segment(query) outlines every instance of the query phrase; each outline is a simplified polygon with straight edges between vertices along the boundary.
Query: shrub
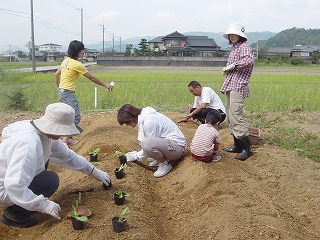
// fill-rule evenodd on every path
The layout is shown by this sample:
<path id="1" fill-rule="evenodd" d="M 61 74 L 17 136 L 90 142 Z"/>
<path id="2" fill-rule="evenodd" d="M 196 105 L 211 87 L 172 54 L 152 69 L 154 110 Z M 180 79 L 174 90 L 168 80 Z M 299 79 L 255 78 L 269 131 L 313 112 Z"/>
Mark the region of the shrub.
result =
<path id="1" fill-rule="evenodd" d="M 290 63 L 293 65 L 305 65 L 306 64 L 305 60 L 299 57 L 295 57 L 291 59 Z"/>
<path id="2" fill-rule="evenodd" d="M 25 111 L 28 110 L 27 105 L 27 100 L 24 95 L 21 89 L 16 91 L 14 91 L 12 96 L 10 96 L 6 94 L 5 95 L 9 98 L 8 105 L 9 108 L 15 110 L 21 110 Z"/>

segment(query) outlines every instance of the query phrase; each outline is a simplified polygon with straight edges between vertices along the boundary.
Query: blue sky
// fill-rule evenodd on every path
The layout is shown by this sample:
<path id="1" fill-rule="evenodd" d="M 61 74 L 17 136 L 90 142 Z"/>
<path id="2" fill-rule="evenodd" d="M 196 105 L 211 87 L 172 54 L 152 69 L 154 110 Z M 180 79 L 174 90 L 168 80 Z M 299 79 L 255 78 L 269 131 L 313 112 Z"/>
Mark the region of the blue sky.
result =
<path id="1" fill-rule="evenodd" d="M 191 31 L 212 32 L 224 32 L 233 21 L 241 22 L 245 27 L 247 32 L 267 31 L 277 32 L 294 27 L 309 29 L 319 29 L 320 16 L 319 12 L 320 6 L 320 0 L 306 0 L 302 1 L 294 0 L 235 0 L 231 1 L 225 0 L 202 0 L 196 1 L 182 0 L 74 0 L 33 0 L 35 39 L 35 44 L 56 43 L 66 46 L 73 39 L 81 40 L 81 7 L 83 11 L 83 40 L 85 44 L 91 44 L 103 41 L 103 25 L 105 29 L 104 34 L 105 41 L 124 39 L 132 37 L 140 37 L 165 35 L 175 31 L 182 33 Z M 0 0 L 0 50 L 12 46 L 24 46 L 31 38 L 31 22 L 30 17 L 31 7 L 30 0 Z"/>

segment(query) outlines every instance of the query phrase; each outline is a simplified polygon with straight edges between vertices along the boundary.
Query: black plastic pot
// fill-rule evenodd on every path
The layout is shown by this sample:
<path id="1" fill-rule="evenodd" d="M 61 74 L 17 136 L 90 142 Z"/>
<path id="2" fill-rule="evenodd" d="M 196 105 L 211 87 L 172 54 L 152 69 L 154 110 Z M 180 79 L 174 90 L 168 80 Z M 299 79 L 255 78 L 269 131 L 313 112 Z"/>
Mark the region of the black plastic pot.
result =
<path id="1" fill-rule="evenodd" d="M 93 154 L 89 154 L 90 158 L 90 162 L 97 162 L 98 156 L 98 154 L 94 155 Z"/>
<path id="2" fill-rule="evenodd" d="M 124 171 L 122 168 L 119 172 L 119 168 L 116 168 L 114 172 L 115 172 L 115 175 L 117 179 L 122 179 L 124 176 Z"/>
<path id="3" fill-rule="evenodd" d="M 119 233 L 123 231 L 125 231 L 126 224 L 127 222 L 126 220 L 122 221 L 119 221 L 119 217 L 117 216 L 112 218 L 112 223 L 113 231 L 117 233 Z"/>
<path id="4" fill-rule="evenodd" d="M 125 201 L 125 194 L 123 191 L 122 195 L 124 196 L 120 197 L 122 198 L 118 197 L 117 193 L 114 193 L 114 200 L 116 205 L 123 205 Z"/>
<path id="5" fill-rule="evenodd" d="M 74 230 L 82 230 L 84 227 L 84 221 L 77 220 L 76 218 L 72 217 L 71 218 L 72 225 Z"/>
<path id="6" fill-rule="evenodd" d="M 108 190 L 112 188 L 112 184 L 110 179 L 110 182 L 108 186 L 104 184 L 102 184 L 104 190 Z"/>
<path id="7" fill-rule="evenodd" d="M 127 163 L 127 159 L 125 155 L 122 155 L 118 157 L 120 162 L 120 165 L 125 164 Z"/>

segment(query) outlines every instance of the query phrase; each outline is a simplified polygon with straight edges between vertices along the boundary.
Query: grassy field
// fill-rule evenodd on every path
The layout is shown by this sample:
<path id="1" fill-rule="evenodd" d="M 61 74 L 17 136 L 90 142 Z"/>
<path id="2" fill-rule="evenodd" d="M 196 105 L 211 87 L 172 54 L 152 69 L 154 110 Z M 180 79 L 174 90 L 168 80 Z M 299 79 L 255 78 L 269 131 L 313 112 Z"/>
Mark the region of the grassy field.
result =
<path id="1" fill-rule="evenodd" d="M 32 62 L 0 62 L 0 69 L 5 70 L 3 71 L 8 70 L 16 69 L 27 68 L 32 68 Z M 36 67 L 51 66 L 55 65 L 59 65 L 59 63 L 58 62 L 52 63 L 54 62 L 36 62 Z"/>
<path id="2" fill-rule="evenodd" d="M 114 91 L 110 92 L 82 77 L 78 81 L 76 88 L 76 94 L 80 104 L 81 111 L 106 111 L 115 109 L 127 103 L 140 107 L 151 106 L 160 111 L 174 111 L 186 113 L 193 103 L 193 96 L 186 87 L 191 80 L 197 80 L 204 86 L 208 86 L 214 89 L 225 102 L 225 97 L 219 92 L 224 80 L 220 68 L 158 67 L 116 67 L 112 68 L 99 66 L 90 68 L 94 75 L 106 82 L 115 81 Z M 245 100 L 246 117 L 251 124 L 262 129 L 268 129 L 272 124 L 274 133 L 265 139 L 271 143 L 290 149 L 302 149 L 300 154 L 320 161 L 320 141 L 319 134 L 297 131 L 294 127 L 281 123 L 278 116 L 284 116 L 288 113 L 297 111 L 304 112 L 319 111 L 320 73 L 319 67 L 269 67 L 255 67 L 251 80 L 250 87 L 251 96 Z M 22 94 L 28 111 L 38 111 L 42 112 L 49 103 L 58 101 L 55 82 L 53 73 L 8 73 L 1 70 L 0 74 L 1 98 L 0 112 L 20 111 L 10 109 L 9 106 L 17 92 Z M 97 106 L 95 109 L 95 87 L 97 87 Z M 273 113 L 273 118 L 265 117 L 266 113 Z"/>
<path id="3" fill-rule="evenodd" d="M 76 94 L 80 104 L 82 111 L 95 110 L 95 87 L 97 87 L 97 94 L 98 98 L 96 110 L 113 109 L 126 103 L 130 103 L 139 106 L 144 106 L 148 105 L 153 106 L 160 111 L 170 110 L 179 111 L 184 111 L 193 101 L 193 96 L 188 92 L 187 85 L 192 80 L 197 80 L 204 86 L 209 86 L 215 90 L 224 101 L 224 96 L 219 91 L 223 83 L 224 79 L 220 71 L 210 71 L 210 69 L 196 68 L 192 70 L 189 68 L 179 68 L 179 71 L 171 70 L 167 68 L 154 68 L 150 67 L 152 71 L 136 71 L 127 71 L 124 67 L 114 71 L 106 69 L 94 74 L 103 81 L 109 82 L 113 81 L 116 83 L 114 91 L 110 92 L 82 77 L 78 80 L 76 88 Z M 259 112 L 268 111 L 275 112 L 290 111 L 296 109 L 307 111 L 319 110 L 319 105 L 316 97 L 320 89 L 320 74 L 309 74 L 305 71 L 295 72 L 293 68 L 291 75 L 290 69 L 284 72 L 276 71 L 268 72 L 256 70 L 253 74 L 251 79 L 250 88 L 251 95 L 246 100 L 246 110 L 252 112 Z M 42 111 L 47 104 L 53 102 L 57 101 L 56 87 L 53 73 L 9 73 L 1 72 L 0 79 L 1 93 L 0 98 L 1 104 L 0 111 L 8 111 L 8 102 L 12 101 L 8 98 L 18 91 L 22 92 L 27 102 L 27 109 L 31 111 Z"/>

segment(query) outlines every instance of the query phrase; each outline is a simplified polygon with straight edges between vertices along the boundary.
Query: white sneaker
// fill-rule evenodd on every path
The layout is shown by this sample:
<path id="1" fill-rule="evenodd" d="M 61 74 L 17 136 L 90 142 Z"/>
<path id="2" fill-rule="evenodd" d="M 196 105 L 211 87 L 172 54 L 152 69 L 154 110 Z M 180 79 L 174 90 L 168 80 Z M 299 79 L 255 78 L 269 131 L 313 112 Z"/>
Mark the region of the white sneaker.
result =
<path id="1" fill-rule="evenodd" d="M 212 160 L 212 162 L 217 162 L 221 160 L 222 159 L 221 155 L 215 154 L 214 153 Z"/>
<path id="2" fill-rule="evenodd" d="M 149 166 L 154 167 L 155 167 L 159 166 L 159 162 L 157 160 L 153 160 L 155 161 L 149 163 Z"/>
<path id="3" fill-rule="evenodd" d="M 172 168 L 171 163 L 170 165 L 170 161 L 169 163 L 167 159 L 165 162 L 161 163 L 159 163 L 159 165 L 158 170 L 154 173 L 154 177 L 161 177 L 166 175 Z"/>

